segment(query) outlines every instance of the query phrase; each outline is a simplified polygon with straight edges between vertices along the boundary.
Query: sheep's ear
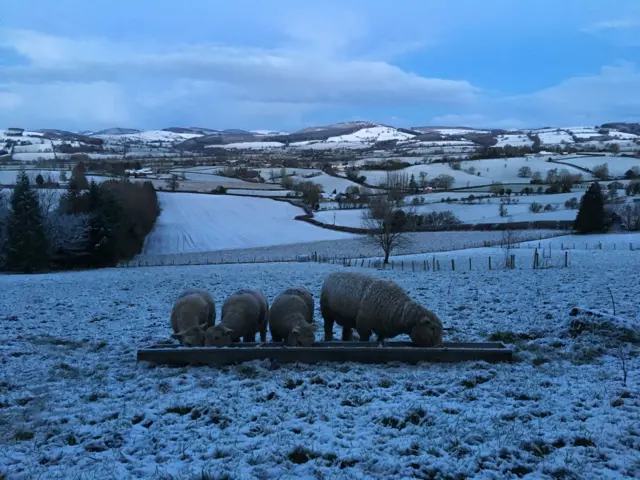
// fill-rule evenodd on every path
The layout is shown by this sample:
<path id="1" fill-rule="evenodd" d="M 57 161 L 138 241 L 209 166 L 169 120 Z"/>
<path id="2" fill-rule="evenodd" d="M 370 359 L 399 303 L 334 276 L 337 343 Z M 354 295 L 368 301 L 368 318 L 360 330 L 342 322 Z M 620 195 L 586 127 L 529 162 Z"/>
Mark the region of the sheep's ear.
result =
<path id="1" fill-rule="evenodd" d="M 298 326 L 294 326 L 296 327 L 293 327 L 291 332 L 295 334 L 299 334 L 300 332 L 300 327 Z"/>
<path id="2" fill-rule="evenodd" d="M 222 330 L 223 334 L 229 334 L 233 333 L 233 330 L 230 328 L 224 325 L 221 325 L 220 328 Z"/>
<path id="3" fill-rule="evenodd" d="M 186 336 L 194 335 L 200 333 L 204 331 L 200 326 L 195 326 L 185 330 L 181 331 L 173 334 L 172 337 L 175 338 L 180 338 Z"/>

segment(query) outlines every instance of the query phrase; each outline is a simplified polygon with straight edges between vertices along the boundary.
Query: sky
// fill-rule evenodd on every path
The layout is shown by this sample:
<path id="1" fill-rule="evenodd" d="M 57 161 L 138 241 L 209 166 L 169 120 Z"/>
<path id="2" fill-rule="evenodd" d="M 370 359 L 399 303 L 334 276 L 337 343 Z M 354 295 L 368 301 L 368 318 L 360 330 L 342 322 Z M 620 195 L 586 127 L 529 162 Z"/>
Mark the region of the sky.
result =
<path id="1" fill-rule="evenodd" d="M 362 119 L 405 128 L 430 125 L 512 128 L 593 125 L 614 121 L 640 121 L 640 0 L 341 0 L 306 1 L 296 0 L 182 0 L 22 0 L 3 3 L 0 14 L 0 127 L 53 128 L 72 130 L 96 130 L 115 126 L 145 129 L 185 126 L 292 131 L 310 126 Z"/>

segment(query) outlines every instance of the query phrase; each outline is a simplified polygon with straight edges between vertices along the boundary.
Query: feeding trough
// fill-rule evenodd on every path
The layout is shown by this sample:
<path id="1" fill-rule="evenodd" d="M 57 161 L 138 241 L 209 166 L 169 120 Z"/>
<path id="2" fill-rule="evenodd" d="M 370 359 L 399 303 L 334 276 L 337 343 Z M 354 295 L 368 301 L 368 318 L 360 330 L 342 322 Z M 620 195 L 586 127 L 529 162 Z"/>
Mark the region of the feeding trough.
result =
<path id="1" fill-rule="evenodd" d="M 175 366 L 198 365 L 218 366 L 242 363 L 248 361 L 269 359 L 282 363 L 298 362 L 305 363 L 336 362 L 355 362 L 369 364 L 378 364 L 392 362 L 415 364 L 422 362 L 444 362 L 451 363 L 469 361 L 508 362 L 512 361 L 512 351 L 499 342 L 477 343 L 444 343 L 436 347 L 419 347 L 410 342 L 388 341 L 382 347 L 376 342 L 334 342 L 317 342 L 309 347 L 291 347 L 281 343 L 237 343 L 224 347 L 183 347 L 179 345 L 156 345 L 138 350 L 136 360 Z"/>

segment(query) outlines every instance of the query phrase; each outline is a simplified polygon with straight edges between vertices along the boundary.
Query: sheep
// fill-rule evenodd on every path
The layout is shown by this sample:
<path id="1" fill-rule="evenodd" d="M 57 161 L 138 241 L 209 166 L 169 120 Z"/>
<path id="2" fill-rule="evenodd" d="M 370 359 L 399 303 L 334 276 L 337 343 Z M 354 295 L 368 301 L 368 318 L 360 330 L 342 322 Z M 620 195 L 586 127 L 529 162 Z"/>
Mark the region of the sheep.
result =
<path id="1" fill-rule="evenodd" d="M 273 342 L 280 342 L 284 339 L 289 346 L 311 346 L 315 341 L 316 326 L 312 324 L 312 314 L 313 300 L 310 293 L 304 289 L 294 289 L 287 289 L 275 299 L 271 306 L 268 317 L 268 323 Z M 311 300 L 311 312 L 310 307 L 308 300 Z"/>
<path id="2" fill-rule="evenodd" d="M 383 343 L 386 338 L 391 338 L 401 334 L 408 334 L 416 345 L 424 347 L 441 344 L 443 328 L 441 321 L 435 314 L 411 299 L 403 289 L 392 281 L 373 278 L 362 274 L 350 272 L 339 272 L 330 275 L 325 281 L 320 301 L 322 314 L 325 320 L 325 337 L 332 333 L 334 320 L 343 326 L 343 340 L 351 339 L 351 329 L 356 328 L 362 341 L 368 341 L 372 332 L 376 333 L 379 342 Z"/>
<path id="3" fill-rule="evenodd" d="M 211 295 L 206 291 L 201 289 L 195 288 L 190 288 L 185 291 L 181 294 L 179 298 L 192 294 L 196 294 L 201 295 L 208 305 L 208 313 L 207 317 L 208 319 L 207 324 L 209 328 L 215 324 L 216 317 L 215 302 Z"/>
<path id="4" fill-rule="evenodd" d="M 262 343 L 266 341 L 267 319 L 269 308 L 267 299 L 261 291 L 256 289 L 241 289 L 226 299 L 222 307 L 221 322 L 205 331 L 205 346 L 225 346 L 237 341 L 242 338 L 244 342 L 255 342 L 255 335 L 259 330 Z"/>
<path id="5" fill-rule="evenodd" d="M 215 318 L 215 310 L 212 318 L 211 311 L 211 305 L 204 295 L 198 292 L 184 292 L 175 302 L 171 312 L 171 325 L 174 332 L 171 337 L 178 339 L 183 346 L 200 346 L 204 345 L 205 337 L 205 330 L 213 325 Z"/>
<path id="6" fill-rule="evenodd" d="M 352 339 L 352 329 L 356 327 L 356 319 L 361 298 L 364 291 L 374 281 L 373 277 L 361 274 L 349 272 L 335 272 L 326 278 L 321 289 L 320 302 L 320 310 L 324 321 L 325 341 L 333 341 L 333 330 L 334 320 L 342 329 L 342 341 L 348 341 Z"/>
<path id="7" fill-rule="evenodd" d="M 309 323 L 313 323 L 314 312 L 315 308 L 314 300 L 312 295 L 305 287 L 301 286 L 296 286 L 288 288 L 281 294 L 287 294 L 296 295 L 300 296 L 307 306 L 309 316 L 305 315 L 305 320 Z"/>

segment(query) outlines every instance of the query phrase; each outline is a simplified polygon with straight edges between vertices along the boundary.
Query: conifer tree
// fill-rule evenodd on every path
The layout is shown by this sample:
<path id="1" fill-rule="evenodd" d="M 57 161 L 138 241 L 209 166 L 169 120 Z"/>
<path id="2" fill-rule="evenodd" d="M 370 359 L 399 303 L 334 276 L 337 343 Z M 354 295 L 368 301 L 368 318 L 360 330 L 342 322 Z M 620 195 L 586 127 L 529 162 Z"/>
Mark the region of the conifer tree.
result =
<path id="1" fill-rule="evenodd" d="M 43 218 L 38 199 L 37 193 L 31 186 L 27 173 L 23 170 L 18 173 L 16 184 L 10 199 L 11 210 L 7 219 L 5 251 L 7 270 L 30 273 L 46 268 L 48 261 L 48 250 Z"/>
<path id="2" fill-rule="evenodd" d="M 608 217 L 605 210 L 605 197 L 601 190 L 600 186 L 598 182 L 593 182 L 580 201 L 580 207 L 574 223 L 574 228 L 577 232 L 582 234 L 606 232 L 608 228 Z"/>

